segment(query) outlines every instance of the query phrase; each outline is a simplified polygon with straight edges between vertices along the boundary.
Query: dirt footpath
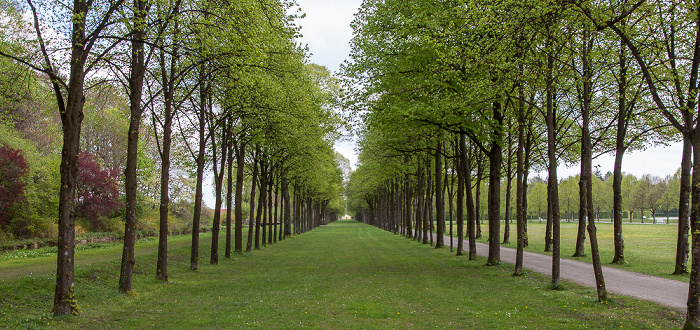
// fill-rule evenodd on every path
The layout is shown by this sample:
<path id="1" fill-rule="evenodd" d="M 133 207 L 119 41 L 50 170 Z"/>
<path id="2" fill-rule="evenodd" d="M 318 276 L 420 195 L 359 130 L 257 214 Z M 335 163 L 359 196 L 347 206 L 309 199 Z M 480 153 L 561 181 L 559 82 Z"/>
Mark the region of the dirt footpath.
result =
<path id="1" fill-rule="evenodd" d="M 686 311 L 689 285 L 685 282 L 637 273 L 603 266 L 603 274 L 608 292 L 654 302 L 679 310 Z M 592 264 L 584 262 L 561 258 L 561 279 L 583 285 L 595 289 L 595 279 Z M 552 262 L 552 256 L 525 251 L 523 261 L 525 269 L 551 276 Z M 516 256 L 516 249 L 501 247 L 500 252 L 502 262 L 514 264 Z M 488 245 L 477 241 L 477 255 L 488 257 Z M 463 243 L 468 252 L 468 243 L 465 239 Z M 445 237 L 445 244 L 449 244 L 449 237 Z M 453 247 L 457 246 L 456 240 Z"/>

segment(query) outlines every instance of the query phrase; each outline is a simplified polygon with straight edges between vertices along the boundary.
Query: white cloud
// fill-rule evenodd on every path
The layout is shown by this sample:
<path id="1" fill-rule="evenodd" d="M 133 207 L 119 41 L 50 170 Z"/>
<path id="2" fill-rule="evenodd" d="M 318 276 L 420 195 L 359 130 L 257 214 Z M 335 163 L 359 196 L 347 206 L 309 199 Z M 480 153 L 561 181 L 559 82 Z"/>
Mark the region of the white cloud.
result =
<path id="1" fill-rule="evenodd" d="M 325 66 L 333 72 L 337 72 L 339 68 L 350 52 L 350 42 L 353 32 L 350 25 L 362 2 L 361 0 L 298 0 L 297 2 L 306 17 L 296 22 L 302 27 L 301 32 L 303 36 L 299 41 L 303 44 L 308 45 L 311 55 L 310 62 Z M 356 144 L 343 138 L 334 145 L 334 149 L 350 160 L 351 166 L 354 170 L 357 166 L 358 156 L 355 150 Z"/>
<path id="2" fill-rule="evenodd" d="M 301 32 L 304 37 L 299 41 L 308 45 L 312 55 L 310 61 L 328 67 L 331 71 L 336 72 L 341 64 L 347 57 L 350 51 L 349 43 L 352 37 L 352 30 L 350 26 L 354 16 L 361 4 L 359 0 L 326 1 L 322 0 L 298 0 L 302 12 L 306 13 L 306 17 L 297 22 L 302 28 Z"/>
<path id="3" fill-rule="evenodd" d="M 637 151 L 625 154 L 623 158 L 622 167 L 623 172 L 634 175 L 637 177 L 647 174 L 663 178 L 669 175 L 673 175 L 680 167 L 682 152 L 682 143 L 675 143 L 667 147 L 655 147 L 649 148 L 643 151 Z M 597 167 L 604 176 L 608 171 L 613 172 L 614 166 L 614 154 L 603 155 L 593 160 L 593 165 Z M 580 174 L 580 163 L 568 167 L 560 166 L 557 170 L 559 179 Z M 542 177 L 546 177 L 547 173 L 545 171 L 538 173 Z"/>

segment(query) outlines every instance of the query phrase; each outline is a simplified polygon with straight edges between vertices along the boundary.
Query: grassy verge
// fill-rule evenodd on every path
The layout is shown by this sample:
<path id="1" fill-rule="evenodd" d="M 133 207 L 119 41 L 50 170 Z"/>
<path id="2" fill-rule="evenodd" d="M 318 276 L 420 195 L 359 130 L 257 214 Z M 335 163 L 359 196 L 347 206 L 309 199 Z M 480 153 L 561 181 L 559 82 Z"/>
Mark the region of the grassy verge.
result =
<path id="1" fill-rule="evenodd" d="M 7 252 L 0 257 L 0 280 L 5 280 L 14 279 L 29 274 L 38 275 L 55 274 L 56 268 L 56 264 L 55 247 L 46 247 L 34 250 L 22 250 Z M 118 242 L 116 243 L 99 243 L 82 245 L 76 246 L 76 266 L 77 268 L 107 261 L 112 261 L 121 262 L 123 243 Z M 157 253 L 158 242 L 156 237 L 147 237 L 139 240 L 135 247 L 135 253 L 137 257 Z M 169 239 L 169 248 L 177 248 L 185 245 L 190 246 L 191 236 L 177 236 Z"/>
<path id="2" fill-rule="evenodd" d="M 568 291 L 548 290 L 549 280 L 536 274 L 513 278 L 511 266 L 484 267 L 482 258 L 476 263 L 450 254 L 448 249 L 434 249 L 399 236 L 351 221 L 340 221 L 257 251 L 237 255 L 231 260 L 222 260 L 219 265 L 208 265 L 206 257 L 202 257 L 200 271 L 189 271 L 189 246 L 172 247 L 169 256 L 170 283 L 159 283 L 153 279 L 156 252 L 143 254 L 137 260 L 134 288 L 137 296 L 125 296 L 116 292 L 119 260 L 109 260 L 78 267 L 76 274 L 76 297 L 82 310 L 80 316 L 53 318 L 49 314 L 54 279 L 49 275 L 35 275 L 6 280 L 0 289 L 0 318 L 5 326 L 20 328 L 142 328 L 154 326 L 161 328 L 231 328 L 256 327 L 268 329 L 309 327 L 318 328 L 419 328 L 436 327 L 459 328 L 519 328 L 523 327 L 560 328 L 587 327 L 592 328 L 631 327 L 635 328 L 680 327 L 683 316 L 681 312 L 627 297 L 614 297 L 609 304 L 596 303 L 594 290 L 567 284 Z M 201 250 L 203 256 L 208 256 L 209 239 L 203 238 Z"/>
<path id="3" fill-rule="evenodd" d="M 609 223 L 596 223 L 601 260 L 606 266 L 662 277 L 684 281 L 688 281 L 688 276 L 671 275 L 674 269 L 676 248 L 677 226 L 673 225 L 635 224 L 623 224 L 623 235 L 625 247 L 624 251 L 626 264 L 620 265 L 609 264 L 612 260 L 614 255 L 613 234 L 613 225 Z M 592 262 L 590 252 L 590 242 L 587 238 L 585 244 L 586 256 L 574 258 L 570 257 L 574 254 L 578 223 L 561 222 L 561 256 L 568 259 Z M 529 246 L 526 251 L 552 255 L 548 252 L 544 252 L 544 241 L 546 226 L 545 222 L 529 222 L 528 227 Z M 511 223 L 511 242 L 501 246 L 516 248 L 516 240 L 515 223 Z M 482 227 L 483 235 L 481 242 L 488 243 L 488 227 Z M 503 237 L 499 240 L 503 242 Z"/>

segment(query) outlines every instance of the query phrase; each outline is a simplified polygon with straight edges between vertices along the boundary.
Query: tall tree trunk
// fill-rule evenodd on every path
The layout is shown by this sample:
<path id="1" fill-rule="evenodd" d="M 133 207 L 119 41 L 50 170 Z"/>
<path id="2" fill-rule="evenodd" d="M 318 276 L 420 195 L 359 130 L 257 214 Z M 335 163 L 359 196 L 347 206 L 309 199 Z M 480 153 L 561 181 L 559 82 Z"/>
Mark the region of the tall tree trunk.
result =
<path id="1" fill-rule="evenodd" d="M 80 151 L 80 137 L 82 121 L 84 117 L 83 110 L 85 101 L 84 90 L 85 64 L 84 49 L 76 45 L 84 43 L 85 37 L 85 21 L 76 19 L 73 22 L 73 46 L 71 56 L 71 62 L 69 86 L 67 93 L 67 103 L 64 107 L 63 98 L 57 82 L 53 83 L 54 89 L 58 103 L 60 116 L 62 124 L 63 142 L 60 169 L 61 185 L 59 191 L 59 206 L 56 283 L 54 295 L 53 312 L 55 316 L 74 314 L 79 312 L 74 293 L 74 275 L 75 219 L 74 205 L 75 201 L 76 180 L 78 165 L 78 155 Z M 86 13 L 88 9 L 84 2 L 75 0 L 74 3 L 75 13 Z"/>
<path id="2" fill-rule="evenodd" d="M 77 171 L 78 167 L 78 155 L 80 151 L 80 138 L 82 123 L 84 116 L 83 108 L 85 103 L 84 84 L 87 58 L 91 55 L 86 37 L 86 22 L 91 8 L 89 2 L 74 0 L 72 9 L 74 14 L 74 19 L 72 20 L 70 66 L 69 78 L 65 95 L 59 82 L 65 82 L 54 69 L 48 54 L 41 44 L 45 62 L 43 64 L 52 79 L 52 85 L 58 108 L 58 112 L 62 125 L 63 143 L 61 152 L 58 227 L 56 284 L 54 294 L 53 314 L 56 316 L 74 314 L 79 312 L 74 293 L 74 279 L 75 213 L 74 209 Z M 33 4 L 29 2 L 34 18 L 34 26 L 40 39 L 40 28 L 37 11 Z M 114 4 L 114 8 L 121 6 L 121 2 Z M 92 38 L 98 38 L 99 34 L 89 36 Z"/>
<path id="3" fill-rule="evenodd" d="M 444 231 L 445 225 L 444 202 L 444 193 L 442 176 L 442 141 L 438 139 L 436 148 L 435 159 L 435 197 L 437 236 L 435 247 L 440 248 L 444 247 Z"/>
<path id="4" fill-rule="evenodd" d="M 613 179 L 613 232 L 614 256 L 611 263 L 616 264 L 624 264 L 624 241 L 622 233 L 622 217 L 623 213 L 622 208 L 622 159 L 625 152 L 624 141 L 620 139 L 620 132 L 621 126 L 627 126 L 620 123 L 618 123 L 618 136 L 614 166 Z"/>
<path id="5" fill-rule="evenodd" d="M 477 255 L 476 246 L 476 242 L 478 231 L 475 229 L 478 223 L 475 210 L 475 204 L 472 192 L 471 164 L 467 156 L 467 152 L 466 139 L 464 134 L 460 134 L 460 142 L 462 150 L 461 157 L 461 164 L 464 177 L 465 185 L 466 206 L 469 248 L 469 260 L 476 260 Z M 463 240 L 461 236 L 459 240 Z"/>
<path id="6" fill-rule="evenodd" d="M 425 192 L 423 186 L 423 175 L 422 168 L 419 160 L 418 171 L 418 179 L 417 194 L 416 217 L 415 215 L 416 221 L 416 229 L 415 238 L 418 242 L 422 242 L 423 212 L 423 200 L 425 196 Z"/>
<path id="7" fill-rule="evenodd" d="M 229 259 L 231 258 L 232 242 L 232 209 L 234 208 L 233 203 L 233 171 L 234 149 L 234 145 L 233 141 L 229 141 L 227 145 L 227 181 L 226 204 L 227 208 L 226 215 L 226 235 L 225 258 Z M 232 132 L 230 138 L 233 139 L 233 135 Z M 230 130 L 233 128 L 231 126 Z"/>
<path id="8" fill-rule="evenodd" d="M 512 213 L 511 212 L 511 199 L 512 173 L 512 169 L 509 160 L 509 164 L 507 166 L 507 181 L 505 209 L 504 230 L 504 236 L 502 244 L 510 244 L 510 225 Z"/>
<path id="9" fill-rule="evenodd" d="M 589 53 L 592 48 L 594 41 L 594 37 L 590 36 L 589 28 L 586 25 L 583 32 L 583 50 L 582 54 L 583 74 L 583 96 L 582 119 L 582 136 L 580 188 L 583 192 L 582 202 L 585 206 L 581 209 L 586 212 L 582 219 L 588 219 L 588 232 L 590 237 L 591 251 L 598 298 L 598 301 L 602 302 L 607 300 L 607 293 L 599 253 L 593 209 L 592 194 L 592 145 L 589 127 L 591 106 L 593 69 L 590 62 Z"/>
<path id="10" fill-rule="evenodd" d="M 551 204 L 550 206 L 549 201 L 548 199 L 547 210 L 546 228 L 545 231 L 545 247 L 544 252 L 552 252 L 552 234 L 553 222 L 552 220 L 553 218 L 551 210 Z M 548 193 L 549 195 L 549 191 L 548 189 Z"/>
<path id="11" fill-rule="evenodd" d="M 457 192 L 456 219 L 457 217 L 457 250 L 456 255 L 461 256 L 464 250 L 463 246 L 464 236 L 464 206 L 465 186 L 465 182 L 464 178 L 465 174 L 465 170 L 463 162 L 466 145 L 465 144 L 465 134 L 461 133 L 459 137 L 459 144 L 456 149 L 459 151 L 456 154 L 455 162 L 456 166 L 458 181 Z"/>
<path id="12" fill-rule="evenodd" d="M 524 165 L 525 133 L 525 118 L 524 91 L 522 83 L 517 84 L 519 94 L 519 98 L 517 116 L 517 138 L 516 163 L 516 212 L 517 242 L 515 267 L 513 276 L 521 276 L 523 273 L 523 262 L 525 241 L 525 237 L 524 225 L 526 221 L 526 209 L 524 205 L 526 198 L 526 192 L 524 187 L 525 183 L 523 179 L 525 170 Z M 519 67 L 521 72 L 523 71 L 522 63 Z"/>
<path id="13" fill-rule="evenodd" d="M 482 220 L 481 203 L 481 184 L 482 182 L 484 169 L 483 168 L 483 161 L 478 154 L 480 150 L 476 149 L 475 154 L 477 161 L 477 170 L 476 187 L 474 199 L 475 210 L 476 232 L 476 239 L 482 239 L 482 233 L 481 224 Z M 472 184 L 468 179 L 466 183 L 470 185 Z"/>
<path id="14" fill-rule="evenodd" d="M 272 227 L 274 226 L 273 217 L 273 206 L 272 193 L 274 185 L 274 169 L 270 166 L 268 182 L 267 199 L 267 205 L 268 215 L 267 219 L 268 229 L 267 244 L 271 245 L 273 241 L 273 232 Z"/>
<path id="15" fill-rule="evenodd" d="M 160 206 L 158 258 L 157 260 L 156 279 L 163 281 L 167 281 L 167 252 L 169 204 L 169 197 L 170 163 L 172 140 L 172 124 L 176 109 L 173 109 L 175 86 L 179 56 L 179 52 L 178 41 L 174 41 L 169 65 L 166 65 L 165 51 L 161 49 L 159 55 L 164 102 L 163 139 L 162 137 L 161 166 Z M 176 19 L 174 23 L 174 33 L 173 40 L 179 40 L 179 23 Z M 179 15 L 179 1 L 173 9 L 173 15 Z M 153 114 L 155 124 L 155 114 Z"/>
<path id="16" fill-rule="evenodd" d="M 300 208 L 299 198 L 299 194 L 297 180 L 295 180 L 294 183 L 293 209 L 293 225 L 294 227 L 292 231 L 294 234 L 298 234 L 299 230 Z"/>
<path id="17" fill-rule="evenodd" d="M 526 136 L 526 142 L 524 151 L 525 155 L 524 157 L 523 172 L 522 180 L 523 186 L 523 192 L 522 209 L 524 213 L 523 231 L 524 233 L 524 248 L 529 246 L 527 213 L 528 207 L 527 193 L 528 189 L 528 181 L 530 165 L 530 151 L 532 144 L 532 137 L 531 130 L 528 128 Z M 529 111 L 530 111 L 528 106 L 528 111 L 527 118 L 530 118 Z M 538 216 L 539 219 L 539 213 Z"/>
<path id="18" fill-rule="evenodd" d="M 553 239 L 552 237 L 552 279 L 551 284 L 553 288 L 558 288 L 560 284 L 560 221 L 558 191 L 557 167 L 556 150 L 556 116 L 554 104 L 553 70 L 554 64 L 554 56 L 550 49 L 547 58 L 546 98 L 546 103 L 547 110 L 546 114 L 547 136 L 548 171 L 549 175 L 548 182 L 548 203 L 551 215 L 548 219 L 548 223 L 551 217 Z"/>
<path id="19" fill-rule="evenodd" d="M 274 229 L 275 227 L 274 234 L 274 243 L 277 243 L 278 239 L 282 240 L 282 229 L 281 221 L 277 221 L 282 219 L 281 218 L 281 214 L 278 218 L 279 197 L 280 187 L 280 183 L 279 176 L 276 181 L 274 196 L 274 222 L 275 224 Z M 279 226 L 279 238 L 278 235 L 278 224 Z"/>
<path id="20" fill-rule="evenodd" d="M 57 316 L 62 315 L 77 314 L 79 310 L 74 295 L 74 276 L 75 216 L 74 207 L 77 170 L 77 160 L 80 150 L 79 139 L 83 114 L 84 101 L 82 84 L 73 78 L 83 79 L 83 75 L 76 75 L 75 69 L 71 68 L 71 83 L 66 111 L 61 113 L 63 137 L 62 156 L 60 168 L 61 182 L 59 193 L 59 210 L 57 268 L 53 312 Z"/>
<path id="21" fill-rule="evenodd" d="M 163 126 L 163 139 L 161 157 L 161 169 L 159 223 L 159 238 L 158 253 L 156 275 L 156 279 L 163 281 L 167 281 L 167 252 L 168 230 L 169 198 L 170 160 L 172 124 L 172 113 L 170 103 L 166 101 L 165 108 L 165 120 Z M 169 95 L 173 95 L 169 93 L 165 95 L 167 100 Z"/>
<path id="22" fill-rule="evenodd" d="M 269 223 L 269 209 L 268 204 L 269 200 L 268 195 L 270 182 L 269 179 L 270 178 L 269 173 L 272 171 L 271 164 L 265 167 L 266 169 L 264 173 L 265 180 L 265 186 L 260 186 L 261 198 L 264 194 L 264 199 L 262 202 L 262 208 L 261 231 L 261 242 L 263 247 L 267 245 L 267 230 Z"/>
<path id="23" fill-rule="evenodd" d="M 454 207 L 454 174 L 458 167 L 457 163 L 458 152 L 458 140 L 454 139 L 452 143 L 454 147 L 453 149 L 454 155 L 453 161 L 451 165 L 451 171 L 445 170 L 445 184 L 447 187 L 449 213 L 449 218 L 450 224 L 449 228 L 450 244 L 450 252 L 453 252 L 454 240 L 453 229 Z M 446 168 L 448 165 L 449 159 L 445 154 L 445 158 Z M 462 240 L 462 236 L 459 236 L 459 239 Z"/>
<path id="24" fill-rule="evenodd" d="M 242 243 L 243 215 L 243 191 L 244 177 L 245 155 L 246 142 L 242 141 L 237 145 L 236 152 L 236 177 L 235 210 L 235 219 L 234 250 L 237 254 L 243 252 Z"/>
<path id="25" fill-rule="evenodd" d="M 405 230 L 407 238 L 413 238 L 412 229 L 412 221 L 411 217 L 412 211 L 412 199 L 410 189 L 410 178 L 407 170 L 404 174 L 404 183 L 405 199 L 404 203 L 405 203 L 404 209 L 405 219 Z M 409 156 L 405 154 L 404 159 L 404 164 L 407 164 L 409 161 Z"/>
<path id="26" fill-rule="evenodd" d="M 217 147 L 215 136 L 216 136 L 215 132 L 211 132 L 212 150 L 212 167 L 214 171 L 215 197 L 214 217 L 212 227 L 212 240 L 210 254 L 210 264 L 218 264 L 218 252 L 221 216 L 221 207 L 223 203 L 222 193 L 224 173 L 226 169 L 226 164 L 229 134 L 232 124 L 231 119 L 230 118 L 226 120 L 228 123 L 224 125 L 224 129 L 222 133 L 221 145 Z M 215 123 L 214 113 L 211 113 L 211 127 L 214 129 L 219 128 Z M 217 150 L 221 147 L 221 157 L 217 159 Z"/>
<path id="27" fill-rule="evenodd" d="M 626 96 L 627 90 L 627 60 L 626 47 L 623 41 L 620 42 L 619 65 L 618 100 L 618 118 L 616 134 L 616 145 L 613 178 L 613 232 L 614 254 L 612 264 L 624 264 L 624 241 L 622 231 L 622 162 L 626 149 L 625 142 L 628 125 L 632 112 L 628 108 Z"/>
<path id="28" fill-rule="evenodd" d="M 689 250 L 688 245 L 690 191 L 691 169 L 692 167 L 693 147 L 691 142 L 687 135 L 684 135 L 683 144 L 683 150 L 681 167 L 680 184 L 679 210 L 677 243 L 675 264 L 675 268 L 673 274 L 688 274 L 687 263 Z"/>
<path id="29" fill-rule="evenodd" d="M 503 117 L 501 111 L 501 105 L 498 101 L 493 103 L 493 118 L 496 122 L 496 126 L 492 132 L 494 140 L 492 142 L 491 149 L 489 153 L 489 186 L 488 195 L 489 247 L 487 265 L 496 265 L 501 263 L 500 254 L 500 186 L 502 158 L 503 122 Z"/>
<path id="30" fill-rule="evenodd" d="M 428 243 L 426 242 L 429 241 L 430 245 L 433 246 L 433 225 L 434 221 L 433 214 L 433 203 L 434 187 L 432 183 L 433 181 L 433 175 L 430 169 L 432 164 L 429 153 L 426 153 L 426 171 L 427 175 L 426 194 L 425 204 L 424 233 L 424 243 Z"/>
<path id="31" fill-rule="evenodd" d="M 291 231 L 292 231 L 293 234 L 298 234 L 299 226 L 300 207 L 299 198 L 298 194 L 299 194 L 297 182 L 297 180 L 294 180 L 293 201 L 292 200 L 293 205 L 292 210 L 293 208 L 292 223 L 293 227 Z"/>
<path id="32" fill-rule="evenodd" d="M 401 193 L 399 178 L 397 177 L 392 180 L 392 189 L 394 192 L 392 202 L 394 210 L 394 215 L 392 219 L 393 224 L 392 227 L 392 231 L 394 234 L 398 234 L 400 230 L 401 212 L 402 212 L 401 205 L 402 198 Z"/>
<path id="33" fill-rule="evenodd" d="M 199 250 L 199 238 L 203 191 L 203 175 L 205 167 L 206 135 L 205 137 L 206 127 L 206 122 L 205 118 L 207 98 L 207 89 L 204 83 L 201 83 L 199 92 L 200 96 L 199 123 L 199 128 L 198 132 L 199 138 L 199 147 L 196 160 L 197 166 L 197 180 L 195 194 L 192 234 L 191 255 L 191 259 L 190 270 L 198 270 Z M 204 82 L 205 76 L 203 67 L 200 73 L 200 80 Z"/>
<path id="34" fill-rule="evenodd" d="M 577 229 L 577 238 L 575 246 L 575 251 L 572 257 L 584 257 L 585 255 L 586 226 L 586 214 L 585 210 L 586 192 L 586 188 L 579 184 L 579 221 Z M 583 167 L 585 166 L 582 161 L 581 166 L 581 172 L 584 171 Z M 581 153 L 583 153 L 584 147 L 582 142 Z"/>
<path id="35" fill-rule="evenodd" d="M 583 183 L 583 178 L 580 178 L 579 187 L 579 220 L 577 234 L 577 238 L 575 246 L 575 251 L 572 257 L 585 257 L 586 226 L 586 218 L 587 214 L 586 209 L 587 188 Z M 588 148 L 583 140 L 586 139 L 584 131 L 588 131 L 588 127 L 582 127 L 582 134 L 581 153 L 582 157 L 581 166 L 581 175 L 583 175 L 585 168 L 590 164 L 585 164 L 583 155 L 587 152 L 585 148 Z M 586 89 L 590 83 L 585 81 L 586 79 L 590 79 L 590 77 L 583 77 L 584 81 L 584 97 L 583 95 L 584 103 L 583 113 L 589 110 L 585 109 L 587 101 L 590 104 L 590 97 L 585 95 Z M 584 73 L 587 69 L 584 64 Z M 584 63 L 588 60 L 584 59 Z M 586 124 L 584 119 L 584 125 Z M 589 135 L 588 139 L 590 139 Z"/>
<path id="36" fill-rule="evenodd" d="M 248 230 L 246 250 L 249 253 L 252 249 L 252 242 L 254 234 L 253 229 L 257 222 L 255 219 L 255 205 L 256 189 L 258 177 L 258 159 L 260 156 L 260 151 L 257 147 L 253 159 L 254 159 L 252 180 L 251 181 L 251 191 L 249 203 L 250 207 Z"/>
<path id="37" fill-rule="evenodd" d="M 693 146 L 693 161 L 691 193 L 692 204 L 690 214 L 691 248 L 691 263 L 689 281 L 689 290 L 687 306 L 687 315 L 686 322 L 684 326 L 685 329 L 696 329 L 700 328 L 700 136 L 698 136 L 700 126 L 696 126 L 693 130 L 690 140 Z M 700 33 L 698 33 L 698 38 L 700 41 Z"/>
<path id="38" fill-rule="evenodd" d="M 136 23 L 133 30 L 131 58 L 131 70 L 129 80 L 130 122 L 127 143 L 127 156 L 125 174 L 125 203 L 126 209 L 124 243 L 119 282 L 119 289 L 123 294 L 132 291 L 132 276 L 135 263 L 134 246 L 136 238 L 135 234 L 136 226 L 137 169 L 138 146 L 140 126 L 143 109 L 141 104 L 146 66 L 144 50 L 144 41 L 146 37 L 145 24 Z M 145 22 L 149 7 L 147 1 L 141 0 L 134 0 L 134 22 Z"/>
<path id="39" fill-rule="evenodd" d="M 314 217 L 314 204 L 311 196 L 309 193 L 307 197 L 306 218 L 306 223 L 304 232 L 307 232 L 313 229 Z M 375 207 L 375 217 L 376 215 L 376 205 Z"/>
<path id="40" fill-rule="evenodd" d="M 291 209 L 289 191 L 288 187 L 289 187 L 287 176 L 287 170 L 285 169 L 282 174 L 281 183 L 282 195 L 283 199 L 284 215 L 284 237 L 290 237 L 292 232 L 291 231 Z"/>
<path id="41" fill-rule="evenodd" d="M 512 160 L 512 135 L 510 132 L 507 139 L 508 143 L 507 148 L 506 181 L 507 179 L 506 188 L 506 192 L 504 228 L 504 233 L 503 240 L 502 244 L 510 244 L 510 223 L 512 218 L 511 209 L 511 192 L 513 175 Z M 512 130 L 512 120 L 508 119 L 508 131 L 511 132 Z"/>
<path id="42" fill-rule="evenodd" d="M 267 165 L 265 162 L 261 162 L 260 167 L 260 180 L 259 185 L 260 195 L 258 198 L 258 208 L 256 213 L 254 245 L 254 249 L 260 249 L 260 238 L 261 224 L 264 220 L 266 204 L 265 201 L 266 196 L 267 176 Z"/>

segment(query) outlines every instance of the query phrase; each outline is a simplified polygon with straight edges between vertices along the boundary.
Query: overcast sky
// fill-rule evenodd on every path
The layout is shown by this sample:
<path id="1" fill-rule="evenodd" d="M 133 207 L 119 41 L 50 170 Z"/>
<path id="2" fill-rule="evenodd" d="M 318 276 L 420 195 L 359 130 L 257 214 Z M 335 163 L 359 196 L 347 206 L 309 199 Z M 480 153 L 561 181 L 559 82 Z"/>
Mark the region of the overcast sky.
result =
<path id="1" fill-rule="evenodd" d="M 352 29 L 350 25 L 362 2 L 361 0 L 297 0 L 302 12 L 306 13 L 306 17 L 297 22 L 302 28 L 303 39 L 299 40 L 302 44 L 307 44 L 311 53 L 310 62 L 326 66 L 331 72 L 336 73 L 343 62 L 348 56 L 350 49 L 349 43 L 352 37 Z M 351 161 L 352 168 L 356 168 L 357 157 L 354 144 L 345 139 L 335 144 L 335 149 Z"/>

